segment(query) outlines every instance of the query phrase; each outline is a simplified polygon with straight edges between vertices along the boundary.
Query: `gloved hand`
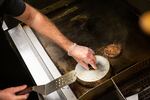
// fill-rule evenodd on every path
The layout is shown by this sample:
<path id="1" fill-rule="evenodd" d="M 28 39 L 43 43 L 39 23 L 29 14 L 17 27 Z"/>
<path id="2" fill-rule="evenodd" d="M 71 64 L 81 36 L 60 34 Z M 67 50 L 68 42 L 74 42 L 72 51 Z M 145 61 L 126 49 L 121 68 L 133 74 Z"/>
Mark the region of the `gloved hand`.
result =
<path id="1" fill-rule="evenodd" d="M 7 88 L 3 90 L 0 90 L 0 100 L 26 100 L 27 99 L 29 94 L 21 95 L 16 95 L 15 93 L 25 89 L 27 86 L 26 85 L 22 85 L 22 86 L 13 87 Z"/>
<path id="2" fill-rule="evenodd" d="M 89 69 L 88 64 L 90 64 L 95 70 L 96 68 L 96 58 L 95 58 L 93 50 L 89 48 L 84 46 L 80 46 L 74 43 L 68 50 L 68 55 L 73 57 L 77 62 L 81 64 L 81 67 L 82 65 L 85 69 Z"/>

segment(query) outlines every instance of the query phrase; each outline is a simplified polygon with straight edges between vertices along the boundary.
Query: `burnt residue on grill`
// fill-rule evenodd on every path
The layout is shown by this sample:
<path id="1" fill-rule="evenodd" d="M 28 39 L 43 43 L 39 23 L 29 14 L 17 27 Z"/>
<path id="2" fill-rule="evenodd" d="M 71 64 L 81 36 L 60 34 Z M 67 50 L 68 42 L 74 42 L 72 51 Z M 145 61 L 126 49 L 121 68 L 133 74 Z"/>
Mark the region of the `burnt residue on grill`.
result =
<path id="1" fill-rule="evenodd" d="M 91 48 L 95 51 L 97 55 L 102 55 L 100 51 L 97 51 L 101 48 L 113 43 L 118 43 L 120 44 L 122 48 L 122 52 L 118 57 L 112 58 L 107 58 L 110 62 L 112 71 L 112 75 L 116 74 L 147 57 L 150 56 L 150 48 L 149 44 L 150 42 L 150 38 L 143 34 L 138 26 L 138 18 L 128 7 L 123 1 L 124 0 L 92 0 L 77 0 L 77 2 L 76 3 L 63 8 L 64 9 L 57 10 L 57 12 L 51 13 L 50 12 L 47 16 L 51 19 L 56 19 L 58 20 L 53 20 L 54 22 L 58 27 L 64 34 L 66 36 L 70 39 L 78 44 L 90 47 Z M 38 34 L 37 35 L 37 36 L 50 57 L 58 68 L 62 74 L 64 74 L 71 70 L 75 69 L 76 62 L 73 58 L 67 55 L 67 53 L 55 44 L 45 37 Z M 78 97 L 79 97 L 88 90 L 91 89 L 86 87 L 85 87 L 80 84 L 76 82 L 71 85 L 70 86 L 76 95 Z M 63 14 L 64 11 L 64 16 Z"/>

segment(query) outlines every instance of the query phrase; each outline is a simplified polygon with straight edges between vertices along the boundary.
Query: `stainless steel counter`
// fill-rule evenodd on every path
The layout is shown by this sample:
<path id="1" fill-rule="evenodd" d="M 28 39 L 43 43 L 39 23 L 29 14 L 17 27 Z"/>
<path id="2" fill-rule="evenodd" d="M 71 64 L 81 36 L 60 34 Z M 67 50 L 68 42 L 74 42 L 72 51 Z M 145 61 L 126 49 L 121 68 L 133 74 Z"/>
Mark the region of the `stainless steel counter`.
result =
<path id="1" fill-rule="evenodd" d="M 31 29 L 27 26 L 23 26 L 23 27 L 19 24 L 18 26 L 13 28 L 9 30 L 8 31 L 8 32 L 14 43 L 25 63 L 33 78 L 36 84 L 39 85 L 45 84 L 61 76 L 60 72 L 58 70 L 50 58 L 47 54 L 42 46 Z M 66 86 L 61 89 L 48 95 L 49 96 L 43 96 L 39 95 L 39 99 L 52 100 L 76 100 L 76 98 L 69 86 Z"/>

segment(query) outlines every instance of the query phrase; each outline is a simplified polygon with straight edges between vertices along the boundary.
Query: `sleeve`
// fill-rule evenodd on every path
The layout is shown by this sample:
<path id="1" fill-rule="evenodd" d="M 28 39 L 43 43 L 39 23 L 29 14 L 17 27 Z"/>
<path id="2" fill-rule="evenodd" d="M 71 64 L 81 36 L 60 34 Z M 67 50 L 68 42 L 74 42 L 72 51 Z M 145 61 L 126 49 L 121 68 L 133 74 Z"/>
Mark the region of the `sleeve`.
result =
<path id="1" fill-rule="evenodd" d="M 25 10 L 26 7 L 24 1 L 22 0 L 4 0 L 3 6 L 4 10 L 4 14 L 10 15 L 14 17 L 21 15 Z"/>

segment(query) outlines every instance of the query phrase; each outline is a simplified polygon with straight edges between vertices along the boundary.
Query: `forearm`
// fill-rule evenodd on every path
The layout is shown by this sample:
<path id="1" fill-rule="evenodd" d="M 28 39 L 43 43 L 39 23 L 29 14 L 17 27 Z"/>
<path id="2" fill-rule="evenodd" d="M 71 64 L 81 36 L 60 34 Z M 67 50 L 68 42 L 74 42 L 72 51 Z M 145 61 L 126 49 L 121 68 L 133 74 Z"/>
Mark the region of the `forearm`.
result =
<path id="1" fill-rule="evenodd" d="M 38 32 L 48 37 L 53 41 L 63 48 L 63 49 L 67 51 L 70 46 L 71 44 L 72 46 L 72 42 L 65 37 L 58 29 L 52 22 L 48 20 L 48 18 L 40 14 L 36 14 L 38 15 L 34 17 L 32 21 L 31 19 L 32 23 L 28 24 Z"/>
<path id="2" fill-rule="evenodd" d="M 43 15 L 33 8 L 31 6 L 27 5 L 28 6 L 26 10 L 28 11 L 28 10 L 32 11 L 30 13 L 32 14 L 28 14 L 31 16 L 29 16 L 24 19 L 22 17 L 16 18 L 22 21 L 31 27 L 36 31 L 39 33 L 40 33 L 46 36 L 52 40 L 52 41 L 56 43 L 66 51 L 68 50 L 68 49 L 73 43 L 62 34 L 58 29 L 47 17 Z"/>
<path id="3" fill-rule="evenodd" d="M 70 56 L 71 56 L 82 65 L 86 68 L 88 68 L 88 64 L 92 65 L 94 69 L 96 65 L 96 61 L 95 58 L 93 54 L 93 52 L 90 48 L 82 46 L 77 45 L 73 45 L 73 42 L 72 42 L 63 35 L 57 28 L 47 17 L 43 15 L 32 7 L 27 4 L 26 3 L 26 8 L 23 14 L 17 17 L 16 18 L 22 21 L 31 27 L 36 31 L 39 33 L 40 33 L 48 37 L 54 42 L 56 43 L 66 51 L 67 51 Z"/>

